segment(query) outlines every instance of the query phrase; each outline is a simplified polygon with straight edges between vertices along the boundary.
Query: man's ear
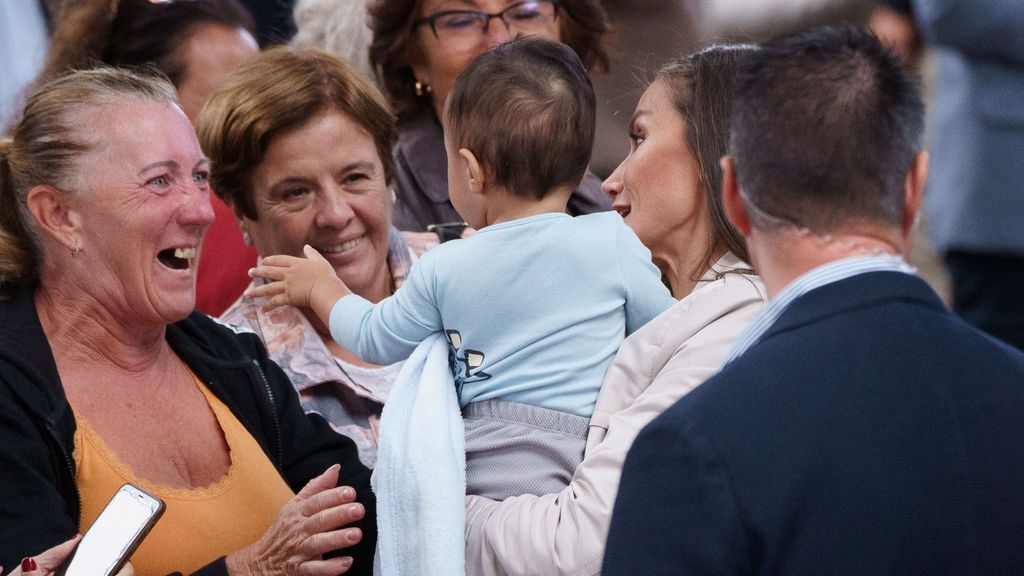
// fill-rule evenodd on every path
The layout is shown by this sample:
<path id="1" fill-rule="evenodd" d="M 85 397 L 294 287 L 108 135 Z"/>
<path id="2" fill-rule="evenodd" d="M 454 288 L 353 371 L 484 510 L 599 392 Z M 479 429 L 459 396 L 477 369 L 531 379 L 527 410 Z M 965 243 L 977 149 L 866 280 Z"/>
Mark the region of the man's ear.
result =
<path id="1" fill-rule="evenodd" d="M 917 220 L 929 171 L 930 157 L 929 153 L 922 151 L 915 155 L 905 180 L 904 189 L 904 213 L 902 231 L 905 237 L 910 235 Z"/>
<path id="2" fill-rule="evenodd" d="M 26 198 L 26 204 L 29 211 L 37 221 L 41 230 L 46 234 L 64 246 L 70 251 L 82 246 L 80 220 L 77 213 L 68 204 L 68 198 L 66 194 L 48 185 L 38 185 L 30 189 Z"/>
<path id="3" fill-rule="evenodd" d="M 485 189 L 487 182 L 487 174 L 485 169 L 476 156 L 469 149 L 463 148 L 458 152 L 461 163 L 467 173 L 467 180 L 469 184 L 471 192 L 478 194 L 482 193 Z"/>
<path id="4" fill-rule="evenodd" d="M 743 237 L 749 237 L 751 232 L 750 221 L 742 197 L 739 192 L 739 185 L 736 173 L 734 159 L 729 156 L 725 156 L 719 161 L 723 172 L 722 185 L 722 197 L 726 216 Z"/>

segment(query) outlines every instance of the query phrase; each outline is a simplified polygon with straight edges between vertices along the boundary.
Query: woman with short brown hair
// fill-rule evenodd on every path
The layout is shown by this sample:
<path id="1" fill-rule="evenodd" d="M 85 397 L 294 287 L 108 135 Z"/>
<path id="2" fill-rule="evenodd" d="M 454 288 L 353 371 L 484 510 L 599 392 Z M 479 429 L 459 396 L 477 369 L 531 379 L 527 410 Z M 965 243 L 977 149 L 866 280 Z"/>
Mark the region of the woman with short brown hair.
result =
<path id="1" fill-rule="evenodd" d="M 395 140 L 394 118 L 381 92 L 350 65 L 325 51 L 278 48 L 265 52 L 240 68 L 212 95 L 197 122 L 198 137 L 212 162 L 211 182 L 215 191 L 231 208 L 245 236 L 262 257 L 280 254 L 301 255 L 305 243 L 317 248 L 334 266 L 336 274 L 356 293 L 374 302 L 391 295 L 403 282 L 417 254 L 427 248 L 421 235 L 403 234 L 391 226 L 393 161 L 390 150 Z M 355 440 L 362 462 L 371 468 L 376 462 L 378 422 L 385 399 L 402 363 L 379 366 L 367 364 L 333 341 L 328 330 L 311 312 L 288 306 L 266 314 L 262 309 L 265 299 L 244 294 L 220 316 L 227 323 L 255 332 L 267 346 L 270 356 L 287 372 L 306 410 L 322 414 L 336 430 Z"/>

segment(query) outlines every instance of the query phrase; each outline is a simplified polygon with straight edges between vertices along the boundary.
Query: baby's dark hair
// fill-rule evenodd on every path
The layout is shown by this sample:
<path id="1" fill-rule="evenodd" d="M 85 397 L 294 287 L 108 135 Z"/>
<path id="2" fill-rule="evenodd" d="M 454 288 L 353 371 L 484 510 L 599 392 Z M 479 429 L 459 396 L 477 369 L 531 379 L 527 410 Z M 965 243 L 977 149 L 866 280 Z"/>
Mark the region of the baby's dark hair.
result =
<path id="1" fill-rule="evenodd" d="M 518 196 L 540 198 L 557 189 L 578 186 L 589 164 L 595 129 L 595 97 L 592 84 L 582 63 L 572 49 L 558 42 L 536 38 L 522 38 L 497 46 L 476 58 L 459 76 L 449 97 L 445 112 L 449 137 L 456 148 L 466 148 L 476 155 L 495 182 Z"/>

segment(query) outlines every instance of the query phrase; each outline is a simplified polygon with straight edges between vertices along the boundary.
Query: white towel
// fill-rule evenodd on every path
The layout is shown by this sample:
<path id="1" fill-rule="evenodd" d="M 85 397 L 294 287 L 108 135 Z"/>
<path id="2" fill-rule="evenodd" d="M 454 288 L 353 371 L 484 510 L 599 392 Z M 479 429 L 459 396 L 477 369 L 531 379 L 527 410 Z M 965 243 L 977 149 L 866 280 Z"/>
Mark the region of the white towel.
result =
<path id="1" fill-rule="evenodd" d="M 378 543 L 375 573 L 385 576 L 463 576 L 465 572 L 464 532 L 465 516 L 465 473 L 464 428 L 448 358 L 448 342 L 440 332 L 420 343 L 401 369 L 382 411 L 377 463 L 371 482 L 377 498 Z"/>

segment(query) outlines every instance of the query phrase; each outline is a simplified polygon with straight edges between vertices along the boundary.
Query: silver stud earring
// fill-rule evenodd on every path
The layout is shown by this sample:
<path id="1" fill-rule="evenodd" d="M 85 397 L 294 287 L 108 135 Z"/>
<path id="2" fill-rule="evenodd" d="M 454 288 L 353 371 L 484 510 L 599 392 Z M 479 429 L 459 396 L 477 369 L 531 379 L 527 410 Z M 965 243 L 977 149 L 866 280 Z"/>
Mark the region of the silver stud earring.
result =
<path id="1" fill-rule="evenodd" d="M 71 253 L 73 257 L 77 257 L 79 253 L 80 253 L 82 248 L 81 244 L 79 240 L 76 240 L 73 249 L 72 247 Z"/>

